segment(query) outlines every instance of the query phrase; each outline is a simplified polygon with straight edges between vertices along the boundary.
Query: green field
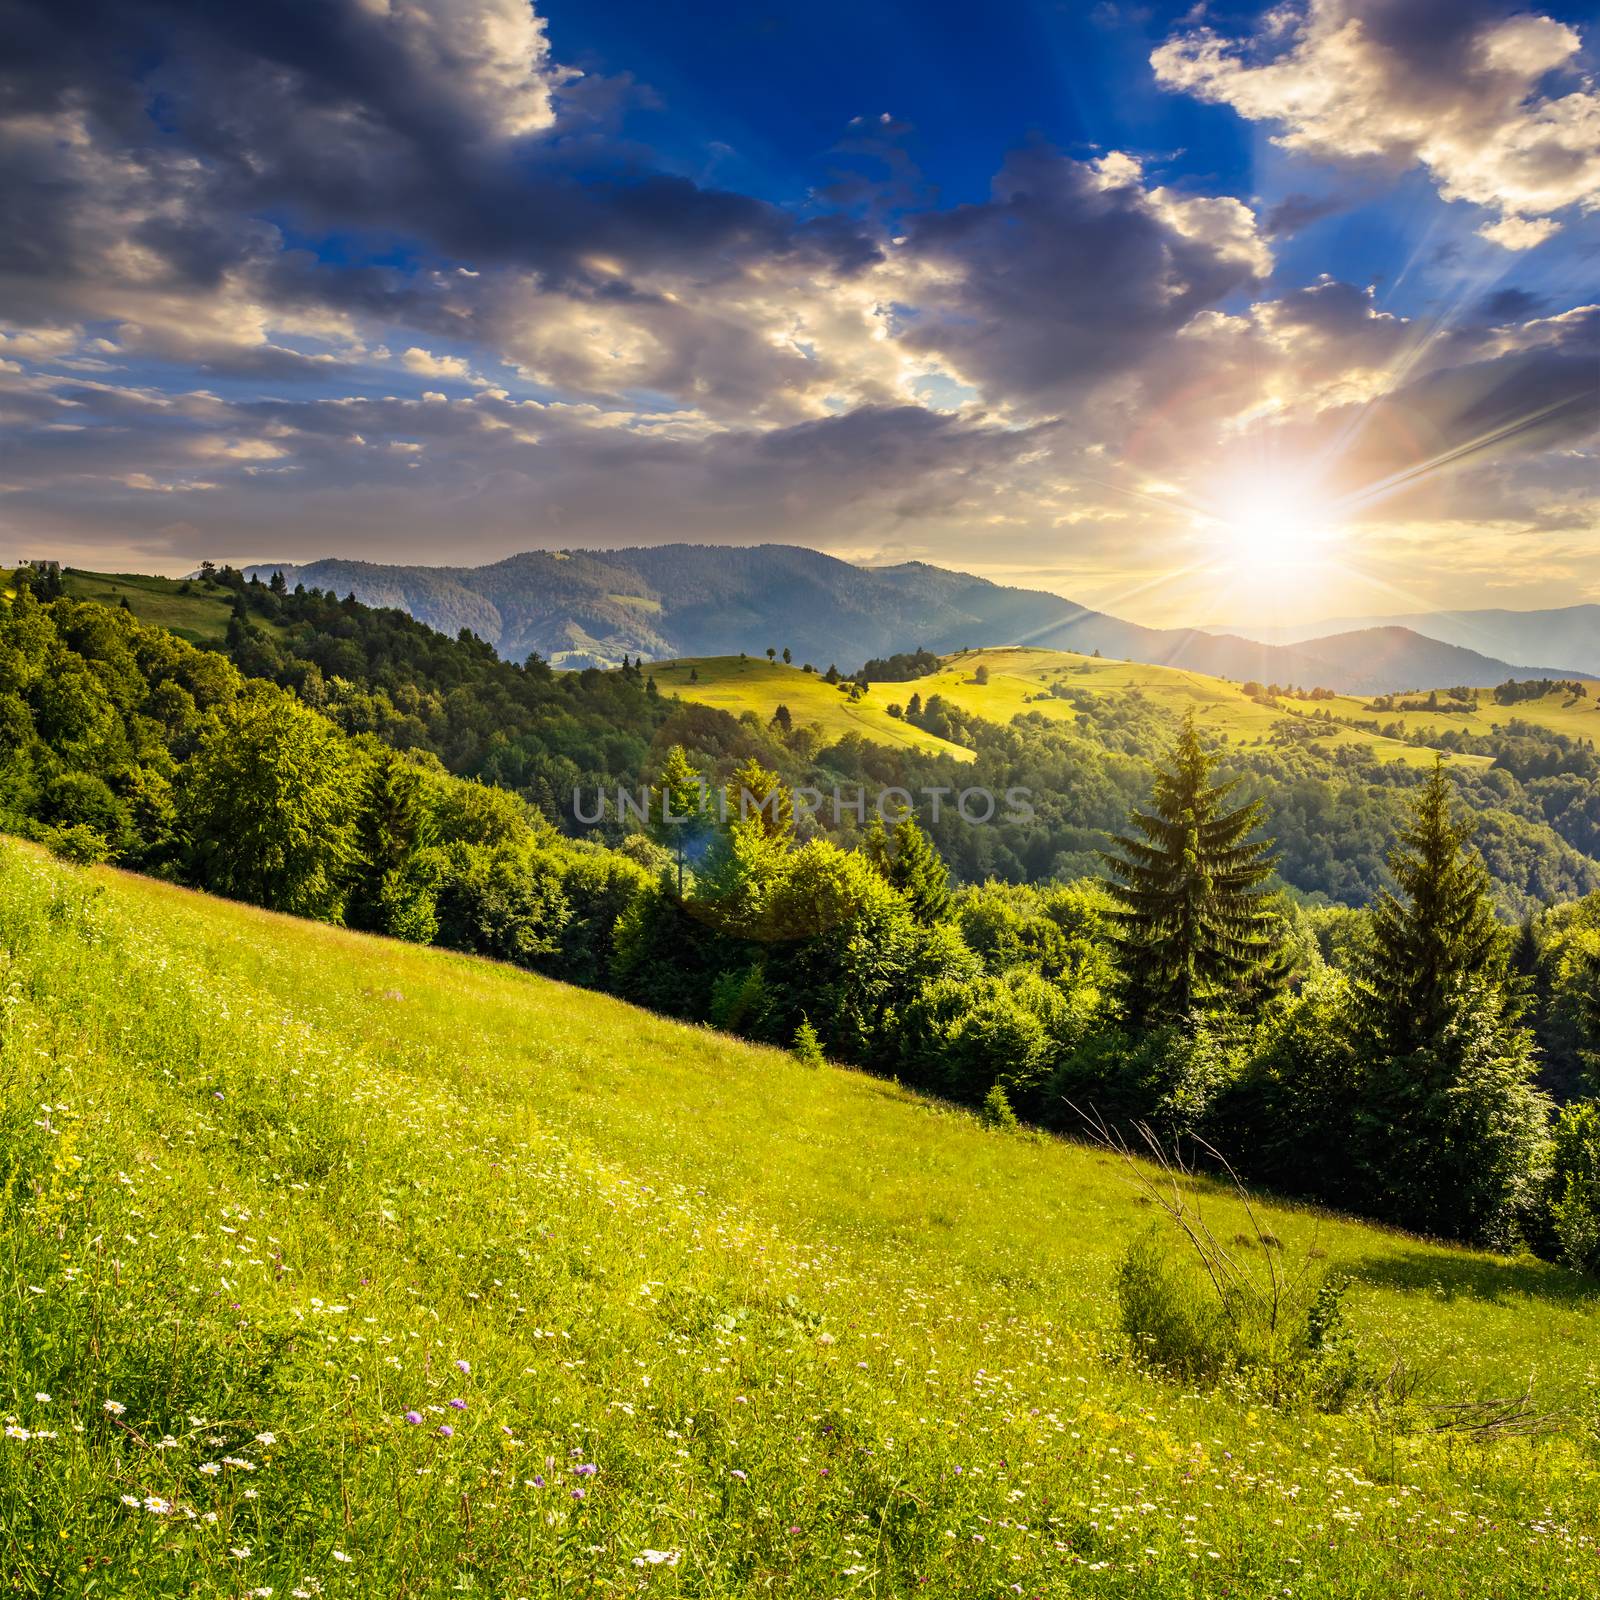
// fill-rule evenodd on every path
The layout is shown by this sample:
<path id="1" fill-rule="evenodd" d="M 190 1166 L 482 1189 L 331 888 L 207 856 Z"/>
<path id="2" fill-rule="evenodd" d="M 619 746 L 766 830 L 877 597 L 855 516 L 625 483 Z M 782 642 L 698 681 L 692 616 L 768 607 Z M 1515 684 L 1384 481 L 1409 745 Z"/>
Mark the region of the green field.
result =
<path id="1" fill-rule="evenodd" d="M 1267 1209 L 1286 1261 L 1312 1244 L 1354 1275 L 1352 1323 L 1372 1357 L 1423 1371 L 1426 1404 L 1533 1393 L 1550 1422 L 1532 1437 L 1437 1431 L 1449 1414 L 1422 1407 L 1326 1416 L 1164 1382 L 1128 1366 L 1111 1335 L 1114 1264 L 1152 1216 L 1113 1160 L 1091 1149 L 999 1132 L 873 1078 L 793 1060 L 490 963 L 301 923 L 102 869 L 83 872 L 0 841 L 0 1299 L 8 1428 L 0 1446 L 0 1535 L 9 1593 L 24 1595 L 663 1595 L 1588 1596 L 1600 1557 L 1600 1308 L 1594 1284 L 1549 1266 L 1455 1250 L 1301 1211 Z M 1211 1200 L 1223 1237 L 1243 1219 Z"/>
<path id="2" fill-rule="evenodd" d="M 815 725 L 829 742 L 853 733 L 882 744 L 942 753 L 970 761 L 972 753 L 887 714 L 890 703 L 904 704 L 921 684 L 884 684 L 852 702 L 847 690 L 827 683 L 821 675 L 758 658 L 723 656 L 650 663 L 649 670 L 663 693 L 720 709 L 737 716 L 749 711 L 768 723 L 780 703 L 788 707 L 795 727 Z"/>
<path id="3" fill-rule="evenodd" d="M 231 594 L 224 590 L 208 590 L 196 580 L 190 585 L 191 593 L 183 594 L 184 581 L 148 575 L 91 573 L 74 569 L 63 573 L 64 588 L 71 597 L 117 607 L 124 598 L 132 611 L 143 621 L 166 628 L 191 643 L 203 646 L 220 645 L 225 636 L 232 606 Z"/>
<path id="4" fill-rule="evenodd" d="M 1180 715 L 1193 711 L 1206 729 L 1241 745 L 1270 741 L 1276 725 L 1288 716 L 1303 716 L 1317 705 L 1283 698 L 1269 705 L 1246 695 L 1238 684 L 1183 669 L 1024 647 L 1008 647 L 967 652 L 955 658 L 940 672 L 898 689 L 920 691 L 925 701 L 933 692 L 968 710 L 997 721 L 1008 721 L 1025 710 L 1069 721 L 1075 714 L 1069 702 L 1048 693 L 1053 684 L 1094 694 L 1119 695 L 1136 692 Z M 1432 753 L 1396 740 L 1333 725 L 1320 740 L 1327 748 L 1358 744 L 1385 759 L 1431 766 Z M 981 665 L 989 669 L 989 683 L 980 685 L 974 676 Z M 1457 757 L 1465 762 L 1488 764 L 1488 758 Z"/>
<path id="5" fill-rule="evenodd" d="M 1317 703 L 1284 699 L 1269 704 L 1246 695 L 1238 684 L 1181 669 L 1022 646 L 962 652 L 937 672 L 911 681 L 873 683 L 864 698 L 854 702 L 819 676 L 758 659 L 718 657 L 650 664 L 663 691 L 737 714 L 749 710 L 768 720 L 779 701 L 788 705 L 796 724 L 816 723 L 830 739 L 853 733 L 884 743 L 968 756 L 966 751 L 886 714 L 889 703 L 904 705 L 915 692 L 925 701 L 936 693 L 960 708 L 1003 724 L 1026 712 L 1068 722 L 1077 717 L 1071 703 L 1050 693 L 1053 684 L 1093 694 L 1120 696 L 1135 692 L 1179 715 L 1194 711 L 1207 729 L 1243 746 L 1270 742 L 1280 721 L 1326 707 L 1337 716 L 1373 717 L 1361 700 L 1348 697 Z M 1350 746 L 1371 750 L 1382 759 L 1418 766 L 1432 765 L 1432 750 L 1336 723 L 1319 730 L 1319 743 L 1328 749 Z M 1490 765 L 1490 757 L 1452 754 L 1448 759 L 1466 765 Z M 988 668 L 988 683 L 977 682 L 978 668 Z"/>
<path id="6" fill-rule="evenodd" d="M 1481 689 L 1478 707 L 1472 712 L 1443 714 L 1429 711 L 1393 712 L 1369 710 L 1369 700 L 1342 695 L 1330 703 L 1335 715 L 1376 722 L 1386 727 L 1398 722 L 1410 733 L 1440 734 L 1453 730 L 1482 735 L 1520 720 L 1578 740 L 1600 741 L 1600 680 L 1586 680 L 1587 694 L 1581 698 L 1557 692 L 1511 705 L 1495 704 L 1491 689 Z"/>

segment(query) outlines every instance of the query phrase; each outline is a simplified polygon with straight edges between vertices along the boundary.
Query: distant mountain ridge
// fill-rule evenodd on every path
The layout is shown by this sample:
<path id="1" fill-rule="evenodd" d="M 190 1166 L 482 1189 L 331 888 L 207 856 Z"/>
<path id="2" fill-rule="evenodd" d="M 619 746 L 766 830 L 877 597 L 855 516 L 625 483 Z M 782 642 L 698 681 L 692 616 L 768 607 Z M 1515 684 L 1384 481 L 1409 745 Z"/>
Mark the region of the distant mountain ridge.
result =
<path id="1" fill-rule="evenodd" d="M 924 646 L 942 654 L 968 647 L 1028 644 L 1182 667 L 1221 677 L 1368 693 L 1462 683 L 1494 683 L 1514 674 L 1572 676 L 1573 669 L 1524 667 L 1392 626 L 1279 645 L 1194 629 L 1155 629 L 1096 612 L 1050 593 L 1011 587 L 920 562 L 869 569 L 797 545 L 730 547 L 675 544 L 610 551 L 530 551 L 478 568 L 387 565 L 343 559 L 250 565 L 246 573 L 348 593 L 370 605 L 395 607 L 448 634 L 469 628 L 511 660 L 537 652 L 562 667 L 611 666 L 627 655 L 655 659 L 791 648 L 797 660 L 852 669 L 871 657 Z"/>
<path id="2" fill-rule="evenodd" d="M 1480 609 L 1454 612 L 1419 612 L 1399 615 L 1326 619 L 1291 627 L 1263 627 L 1245 624 L 1223 624 L 1203 630 L 1210 633 L 1236 635 L 1270 644 L 1292 645 L 1333 633 L 1381 627 L 1401 627 L 1426 637 L 1513 662 L 1552 658 L 1567 662 L 1570 668 L 1589 675 L 1600 675 L 1600 604 L 1591 603 L 1539 610 Z"/>

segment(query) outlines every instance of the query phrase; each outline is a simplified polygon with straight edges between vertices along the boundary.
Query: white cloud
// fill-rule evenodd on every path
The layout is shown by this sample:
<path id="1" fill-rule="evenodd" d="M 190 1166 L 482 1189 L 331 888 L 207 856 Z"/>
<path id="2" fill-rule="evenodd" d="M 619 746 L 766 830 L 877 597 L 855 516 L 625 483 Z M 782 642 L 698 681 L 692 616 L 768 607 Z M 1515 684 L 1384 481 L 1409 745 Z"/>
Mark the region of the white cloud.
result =
<path id="1" fill-rule="evenodd" d="M 1576 71 L 1582 42 L 1576 29 L 1541 14 L 1493 15 L 1467 0 L 1452 15 L 1412 0 L 1309 0 L 1308 6 L 1285 5 L 1269 13 L 1256 37 L 1228 40 L 1204 25 L 1179 34 L 1152 53 L 1152 66 L 1163 85 L 1230 106 L 1243 117 L 1276 125 L 1275 142 L 1287 149 L 1319 157 L 1426 167 L 1445 199 L 1466 201 L 1501 213 L 1479 232 L 1511 251 L 1530 248 L 1558 230 L 1557 214 L 1569 208 L 1600 209 L 1600 89 Z M 1564 74 L 1564 93 L 1548 86 L 1551 74 Z"/>

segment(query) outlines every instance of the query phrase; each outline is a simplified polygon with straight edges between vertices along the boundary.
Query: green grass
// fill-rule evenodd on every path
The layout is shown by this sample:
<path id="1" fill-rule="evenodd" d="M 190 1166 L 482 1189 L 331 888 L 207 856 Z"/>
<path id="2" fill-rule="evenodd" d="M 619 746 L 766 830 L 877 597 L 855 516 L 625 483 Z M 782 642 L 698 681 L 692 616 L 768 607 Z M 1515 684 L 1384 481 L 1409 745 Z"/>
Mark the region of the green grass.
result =
<path id="1" fill-rule="evenodd" d="M 1519 720 L 1577 739 L 1600 740 L 1600 680 L 1586 680 L 1587 695 L 1580 698 L 1558 692 L 1508 706 L 1494 703 L 1491 688 L 1481 689 L 1477 710 L 1468 713 L 1446 714 L 1425 711 L 1405 712 L 1383 712 L 1368 709 L 1369 701 L 1360 697 L 1340 696 L 1332 703 L 1333 714 L 1377 722 L 1385 727 L 1398 722 L 1410 733 L 1440 734 L 1452 730 L 1484 734 Z"/>
<path id="2" fill-rule="evenodd" d="M 956 706 L 1003 724 L 1026 712 L 1069 723 L 1078 715 L 1069 701 L 1050 694 L 1053 684 L 1111 698 L 1136 692 L 1180 716 L 1194 710 L 1206 728 L 1244 747 L 1272 742 L 1278 723 L 1326 707 L 1337 716 L 1405 720 L 1364 711 L 1365 702 L 1352 696 L 1317 703 L 1285 699 L 1268 702 L 1245 695 L 1240 685 L 1183 669 L 1027 647 L 1004 647 L 966 652 L 948 659 L 940 671 L 912 681 L 874 683 L 866 696 L 855 702 L 819 677 L 757 659 L 713 657 L 652 664 L 650 669 L 665 692 L 732 712 L 754 711 L 766 721 L 780 701 L 788 705 L 797 725 L 814 721 L 830 739 L 852 732 L 878 742 L 969 756 L 968 752 L 887 715 L 886 705 L 939 694 Z M 1385 760 L 1421 767 L 1432 765 L 1435 751 L 1358 728 L 1318 724 L 1318 742 L 1322 748 L 1360 747 Z M 1490 757 L 1450 754 L 1446 759 L 1461 766 L 1488 766 Z M 1567 732 L 1577 713 L 1563 713 L 1563 721 L 1546 723 Z M 988 682 L 977 682 L 978 668 L 988 668 Z M 1531 720 L 1541 720 L 1537 701 Z M 1488 727 L 1487 716 L 1474 732 Z"/>
<path id="3" fill-rule="evenodd" d="M 72 570 L 63 574 L 65 591 L 74 599 L 94 601 L 115 607 L 124 599 L 141 621 L 166 628 L 191 643 L 205 647 L 222 643 L 231 614 L 232 596 L 223 589 L 208 590 L 197 580 L 190 585 L 191 593 L 183 593 L 183 580 L 136 574 L 103 574 Z M 271 626 L 258 618 L 262 626 Z"/>
<path id="4" fill-rule="evenodd" d="M 1009 647 L 968 652 L 952 659 L 942 671 L 916 683 L 924 698 L 936 692 L 959 706 L 998 721 L 1008 721 L 1025 710 L 1068 721 L 1075 715 L 1069 702 L 1052 697 L 1048 691 L 1055 683 L 1090 694 L 1117 696 L 1135 691 L 1181 716 L 1193 710 L 1207 730 L 1227 736 L 1233 743 L 1248 745 L 1269 741 L 1278 723 L 1290 716 L 1302 716 L 1324 704 L 1283 699 L 1268 704 L 1246 695 L 1238 684 L 1184 669 L 1025 647 Z M 1358 746 L 1372 750 L 1382 759 L 1431 766 L 1433 752 L 1363 731 L 1333 725 L 1320 735 L 1324 747 Z M 975 675 L 980 665 L 989 668 L 988 684 L 978 684 Z M 1489 764 L 1488 758 L 1456 757 L 1460 762 Z"/>
<path id="5" fill-rule="evenodd" d="M 869 1077 L 794 1060 L 492 964 L 304 924 L 113 872 L 70 870 L 15 842 L 0 842 L 0 1324 L 10 1435 L 0 1441 L 0 1539 L 9 1593 L 28 1595 L 664 1595 L 1575 1596 L 1593 1593 L 1600 1480 L 1596 1286 L 1551 1267 L 1451 1249 L 1281 1207 L 1267 1216 L 1290 1253 L 1312 1242 L 1356 1276 L 1351 1318 L 1373 1353 L 1429 1369 L 1431 1399 L 1521 1393 L 1566 1416 L 1545 1435 L 1483 1444 L 1370 1415 L 1291 1414 L 1146 1377 L 1115 1357 L 1111 1290 L 1117 1259 L 1151 1219 L 1114 1164 L 1094 1150 L 1001 1132 Z"/>
<path id="6" fill-rule="evenodd" d="M 889 715 L 886 707 L 893 702 L 903 705 L 922 684 L 882 684 L 853 702 L 845 689 L 827 683 L 820 673 L 805 673 L 797 666 L 787 666 L 758 658 L 724 656 L 651 663 L 649 669 L 662 693 L 721 709 L 737 717 L 748 710 L 767 723 L 780 703 L 788 707 L 795 727 L 816 725 L 829 742 L 853 733 L 880 744 L 942 753 L 970 761 L 973 753 Z M 691 682 L 691 670 L 699 676 Z"/>

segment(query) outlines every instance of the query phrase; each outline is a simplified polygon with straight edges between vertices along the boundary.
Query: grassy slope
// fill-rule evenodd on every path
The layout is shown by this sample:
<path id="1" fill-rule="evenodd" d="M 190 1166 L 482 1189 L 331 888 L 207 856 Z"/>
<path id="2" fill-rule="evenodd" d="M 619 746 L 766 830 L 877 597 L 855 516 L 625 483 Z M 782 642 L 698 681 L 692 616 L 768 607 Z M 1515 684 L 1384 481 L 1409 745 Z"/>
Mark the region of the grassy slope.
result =
<path id="1" fill-rule="evenodd" d="M 221 590 L 208 591 L 195 582 L 189 595 L 181 593 L 182 581 L 155 576 L 131 574 L 104 574 L 74 571 L 64 574 L 64 587 L 73 598 L 95 601 L 115 607 L 126 597 L 129 607 L 143 621 L 166 628 L 196 645 L 215 645 L 223 641 L 231 613 L 231 597 Z"/>
<path id="2" fill-rule="evenodd" d="M 1463 730 L 1472 734 L 1486 733 L 1519 719 L 1577 739 L 1600 740 L 1600 680 L 1587 680 L 1587 697 L 1577 699 L 1558 692 L 1509 706 L 1493 703 L 1490 690 L 1483 690 L 1476 712 L 1444 715 L 1424 711 L 1400 713 L 1367 710 L 1368 702 L 1357 697 L 1339 696 L 1332 704 L 1335 714 L 1373 720 L 1386 727 L 1393 722 L 1400 722 L 1409 732 Z"/>
<path id="3" fill-rule="evenodd" d="M 1076 716 L 1070 703 L 1047 693 L 1054 682 L 1089 693 L 1116 695 L 1136 691 L 1180 714 L 1193 709 L 1208 727 L 1245 746 L 1270 742 L 1276 725 L 1286 717 L 1307 715 L 1324 704 L 1283 699 L 1270 706 L 1245 695 L 1237 684 L 1181 669 L 1020 646 L 972 651 L 950 659 L 941 671 L 913 681 L 875 683 L 865 698 L 855 703 L 816 676 L 761 660 L 721 657 L 652 664 L 650 669 L 665 692 L 733 712 L 752 710 L 766 720 L 780 700 L 788 705 L 797 723 L 818 722 L 830 737 L 852 732 L 875 741 L 966 755 L 964 751 L 887 715 L 886 705 L 935 695 L 994 721 L 1007 722 L 1025 711 L 1068 722 Z M 1334 725 L 1320 735 L 1326 747 L 1357 746 L 1373 750 L 1382 758 L 1422 767 L 1433 763 L 1433 751 L 1364 731 Z M 1358 698 L 1342 697 L 1327 703 L 1336 713 L 1372 717 Z M 1489 765 L 1490 757 L 1456 755 L 1446 758 L 1462 765 Z M 974 675 L 980 665 L 989 668 L 989 683 L 979 685 Z M 1529 720 L 1542 720 L 1543 702 L 1534 702 Z M 1570 714 L 1546 725 L 1568 728 Z M 689 682 L 691 668 L 699 681 Z"/>
<path id="4" fill-rule="evenodd" d="M 1582 1428 L 1487 1447 L 1400 1434 L 1361 1417 L 1288 1416 L 1148 1380 L 1102 1354 L 1115 1259 L 1150 1216 L 1105 1158 L 1077 1147 L 994 1133 L 879 1081 L 786 1058 L 490 964 L 302 924 L 103 870 L 80 874 L 0 842 L 1 1085 L 0 1334 L 14 1426 L 57 1436 L 0 1440 L 0 1543 L 14 1594 L 236 1594 L 322 1585 L 328 1595 L 787 1594 L 1359 1596 L 1592 1593 L 1600 1472 Z M 1312 1237 L 1360 1278 L 1352 1313 L 1364 1338 L 1434 1370 L 1434 1394 L 1513 1393 L 1535 1372 L 1541 1401 L 1595 1413 L 1600 1306 L 1573 1276 L 1274 1208 L 1271 1224 L 1292 1250 Z"/>
<path id="5" fill-rule="evenodd" d="M 905 688 L 917 688 L 925 698 L 936 692 L 957 705 L 998 721 L 1007 721 L 1024 710 L 1070 721 L 1074 714 L 1070 704 L 1045 693 L 1053 683 L 1094 694 L 1117 694 L 1135 691 L 1181 714 L 1194 710 L 1208 729 L 1228 736 L 1234 743 L 1253 744 L 1269 740 L 1277 723 L 1287 716 L 1302 715 L 1317 707 L 1311 702 L 1280 700 L 1274 708 L 1246 696 L 1237 684 L 1184 669 L 1021 647 L 972 651 L 952 659 L 942 671 Z M 1431 765 L 1432 753 L 1398 741 L 1335 726 L 1322 739 L 1328 746 L 1357 745 L 1373 749 L 1384 759 Z M 979 685 L 974 676 L 980 664 L 989 668 L 989 684 Z M 1487 758 L 1465 758 L 1487 764 Z"/>
<path id="6" fill-rule="evenodd" d="M 788 706 L 795 725 L 819 724 L 826 738 L 835 739 L 854 733 L 877 743 L 945 753 L 969 760 L 972 754 L 887 714 L 889 703 L 904 704 L 917 685 L 881 685 L 856 701 L 818 675 L 758 658 L 726 656 L 650 664 L 649 670 L 663 693 L 724 710 L 735 716 L 751 710 L 766 723 L 780 703 Z M 691 669 L 698 674 L 698 681 L 690 682 Z"/>

